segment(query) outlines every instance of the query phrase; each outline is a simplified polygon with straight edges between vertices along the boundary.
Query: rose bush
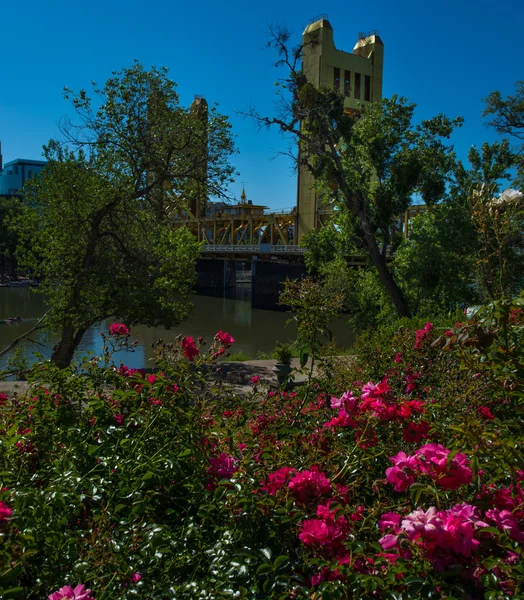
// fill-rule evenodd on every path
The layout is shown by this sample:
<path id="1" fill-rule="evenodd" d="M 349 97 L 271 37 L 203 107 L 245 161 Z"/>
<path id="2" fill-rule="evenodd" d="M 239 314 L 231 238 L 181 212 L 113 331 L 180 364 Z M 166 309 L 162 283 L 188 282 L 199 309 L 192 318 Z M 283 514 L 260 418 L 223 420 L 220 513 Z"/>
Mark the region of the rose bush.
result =
<path id="1" fill-rule="evenodd" d="M 81 374 L 44 364 L 34 367 L 31 391 L 26 396 L 2 400 L 0 408 L 0 589 L 2 598 L 92 597 L 96 600 L 135 598 L 365 599 L 458 598 L 495 600 L 523 597 L 524 483 L 522 408 L 524 395 L 522 299 L 473 311 L 453 327 L 428 326 L 398 329 L 376 353 L 370 337 L 350 361 L 329 366 L 329 374 L 294 392 L 269 391 L 256 380 L 248 398 L 236 397 L 209 365 L 234 342 L 230 335 L 220 331 L 208 349 L 202 339 L 185 338 L 158 345 L 155 373 L 89 361 Z"/>

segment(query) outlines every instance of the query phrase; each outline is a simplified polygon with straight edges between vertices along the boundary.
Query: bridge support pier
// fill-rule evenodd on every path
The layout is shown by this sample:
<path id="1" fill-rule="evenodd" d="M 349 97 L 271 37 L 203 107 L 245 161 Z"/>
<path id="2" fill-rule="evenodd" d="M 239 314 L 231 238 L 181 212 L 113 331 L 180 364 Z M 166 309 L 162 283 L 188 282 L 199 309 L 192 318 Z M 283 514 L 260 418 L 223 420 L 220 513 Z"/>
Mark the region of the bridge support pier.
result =
<path id="1" fill-rule="evenodd" d="M 252 291 L 251 302 L 252 308 L 257 308 L 273 310 L 286 310 L 286 307 L 278 305 L 279 295 L 283 288 L 282 284 L 287 279 L 298 279 L 305 275 L 306 271 L 305 265 L 300 263 L 284 263 L 253 261 L 252 266 Z"/>
<path id="2" fill-rule="evenodd" d="M 197 280 L 194 287 L 195 290 L 207 290 L 212 289 L 216 290 L 228 288 L 236 287 L 236 265 L 235 260 L 209 259 L 198 259 L 196 267 L 197 273 Z"/>

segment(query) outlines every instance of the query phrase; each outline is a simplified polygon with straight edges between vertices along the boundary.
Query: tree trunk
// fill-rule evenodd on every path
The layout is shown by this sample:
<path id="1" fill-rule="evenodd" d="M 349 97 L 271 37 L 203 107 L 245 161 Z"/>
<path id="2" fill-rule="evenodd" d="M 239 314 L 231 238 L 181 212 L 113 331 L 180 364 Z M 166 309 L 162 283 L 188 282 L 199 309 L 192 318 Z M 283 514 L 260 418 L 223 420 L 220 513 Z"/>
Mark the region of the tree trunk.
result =
<path id="1" fill-rule="evenodd" d="M 70 365 L 75 351 L 79 344 L 86 330 L 82 328 L 75 332 L 73 325 L 69 323 L 65 323 L 62 327 L 61 338 L 57 345 L 54 347 L 51 360 L 57 367 L 61 369 L 66 368 Z"/>
<path id="2" fill-rule="evenodd" d="M 401 290 L 396 283 L 386 264 L 386 256 L 381 254 L 367 215 L 364 199 L 356 197 L 350 189 L 344 175 L 344 168 L 333 137 L 328 128 L 325 133 L 332 159 L 336 167 L 334 175 L 335 180 L 345 200 L 347 207 L 357 216 L 361 232 L 370 257 L 378 272 L 380 280 L 385 287 L 400 317 L 411 317 L 411 313 L 408 305 Z"/>
<path id="3" fill-rule="evenodd" d="M 386 257 L 382 255 L 372 231 L 364 209 L 360 209 L 358 213 L 359 225 L 370 257 L 378 272 L 380 280 L 385 287 L 400 317 L 411 317 L 411 312 L 402 292 L 396 283 L 386 263 Z"/>

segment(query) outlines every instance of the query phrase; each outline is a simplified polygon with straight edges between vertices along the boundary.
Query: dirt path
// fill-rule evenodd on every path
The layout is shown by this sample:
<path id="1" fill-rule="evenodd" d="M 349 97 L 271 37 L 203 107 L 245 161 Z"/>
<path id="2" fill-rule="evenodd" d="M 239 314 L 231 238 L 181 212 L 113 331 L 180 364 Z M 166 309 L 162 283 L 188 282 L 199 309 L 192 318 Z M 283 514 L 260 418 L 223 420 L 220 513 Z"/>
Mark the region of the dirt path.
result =
<path id="1" fill-rule="evenodd" d="M 273 360 L 261 360 L 220 362 L 213 365 L 210 369 L 210 378 L 221 381 L 230 386 L 235 393 L 242 395 L 250 393 L 252 389 L 251 379 L 255 376 L 260 377 L 260 384 L 273 388 L 277 388 L 277 379 L 273 369 L 277 362 Z M 28 382 L 0 382 L 0 393 L 5 393 L 10 397 L 15 394 L 20 395 L 25 394 L 29 386 Z M 307 378 L 310 362 L 306 366 L 305 370 L 300 371 L 299 359 L 295 358 L 290 364 L 295 370 L 295 386 L 303 385 Z M 338 362 L 349 362 L 351 357 L 337 357 Z M 313 374 L 318 375 L 316 367 Z"/>

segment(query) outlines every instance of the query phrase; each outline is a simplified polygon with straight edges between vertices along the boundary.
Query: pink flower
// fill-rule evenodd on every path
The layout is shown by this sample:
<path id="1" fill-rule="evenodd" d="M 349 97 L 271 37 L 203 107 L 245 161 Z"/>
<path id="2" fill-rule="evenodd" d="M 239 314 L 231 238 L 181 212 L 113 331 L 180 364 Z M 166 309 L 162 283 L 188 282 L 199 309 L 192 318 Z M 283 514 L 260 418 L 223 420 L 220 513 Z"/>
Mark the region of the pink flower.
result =
<path id="1" fill-rule="evenodd" d="M 404 425 L 403 434 L 403 439 L 407 442 L 420 442 L 422 438 L 427 438 L 430 427 L 430 424 L 426 421 L 422 421 L 419 423 L 409 422 Z"/>
<path id="2" fill-rule="evenodd" d="M 200 352 L 196 346 L 193 337 L 187 336 L 182 339 L 181 344 L 183 349 L 184 355 L 189 361 L 193 361 L 193 360 Z"/>
<path id="3" fill-rule="evenodd" d="M 393 513 L 384 514 L 379 523 L 381 530 L 392 528 L 394 532 L 386 535 L 378 541 L 386 551 L 398 547 L 399 534 L 404 532 L 410 542 L 418 544 L 427 556 L 437 568 L 440 568 L 453 558 L 453 553 L 468 557 L 476 550 L 480 543 L 475 537 L 475 533 L 478 527 L 483 527 L 487 525 L 478 519 L 475 507 L 464 503 L 447 510 L 438 511 L 436 507 L 431 507 L 426 511 L 418 509 L 408 515 L 398 524 L 400 516 Z"/>
<path id="4" fill-rule="evenodd" d="M 85 590 L 85 584 L 79 584 L 74 588 L 66 585 L 59 590 L 53 593 L 48 596 L 48 600 L 94 600 L 94 598 L 88 594 L 92 591 L 89 589 Z"/>
<path id="5" fill-rule="evenodd" d="M 425 402 L 420 400 L 407 400 L 402 403 L 400 407 L 399 416 L 404 417 L 409 417 L 414 413 L 419 414 L 423 414 L 426 410 L 425 406 Z"/>
<path id="6" fill-rule="evenodd" d="M 129 334 L 129 330 L 127 326 L 125 324 L 121 323 L 115 323 L 111 325 L 110 324 L 109 331 L 110 335 L 114 336 L 118 336 L 125 335 Z"/>
<path id="7" fill-rule="evenodd" d="M 402 355 L 400 352 L 396 354 L 394 358 L 394 362 L 397 363 L 397 364 L 402 362 Z"/>
<path id="8" fill-rule="evenodd" d="M 386 394 L 392 391 L 386 380 L 384 380 L 375 385 L 371 381 L 363 385 L 361 398 L 364 400 L 372 396 L 378 396 Z"/>
<path id="9" fill-rule="evenodd" d="M 289 488 L 297 501 L 302 504 L 307 504 L 312 500 L 331 493 L 332 489 L 331 483 L 324 473 L 320 472 L 318 468 L 314 466 L 309 470 L 305 470 L 295 475 L 288 485 Z"/>
<path id="10" fill-rule="evenodd" d="M 322 519 L 311 519 L 301 522 L 301 533 L 299 534 L 299 538 L 304 544 L 309 546 L 314 545 L 322 545 L 331 543 L 331 538 L 328 526 Z"/>
<path id="11" fill-rule="evenodd" d="M 6 404 L 7 400 L 7 395 L 4 393 L 0 393 L 0 406 L 2 406 Z"/>
<path id="12" fill-rule="evenodd" d="M 502 530 L 508 530 L 510 536 L 522 544 L 524 541 L 524 532 L 520 531 L 519 527 L 519 523 L 515 516 L 510 511 L 495 509 L 486 511 L 486 517 L 495 523 L 497 527 Z"/>
<path id="13" fill-rule="evenodd" d="M 130 580 L 131 583 L 138 583 L 141 579 L 142 577 L 140 573 L 138 572 L 136 572 L 131 575 Z"/>
<path id="14" fill-rule="evenodd" d="M 454 490 L 461 486 L 471 483 L 473 476 L 472 472 L 467 463 L 467 458 L 465 454 L 461 453 L 456 453 L 448 464 L 448 456 L 450 451 L 439 444 L 426 444 L 417 451 L 416 457 L 419 462 L 419 467 L 421 471 L 427 474 L 441 487 L 448 490 Z"/>
<path id="15" fill-rule="evenodd" d="M 414 475 L 419 472 L 419 463 L 415 456 L 407 456 L 404 452 L 400 452 L 395 456 L 388 459 L 395 464 L 394 466 L 386 469 L 386 477 L 389 483 L 393 485 L 395 491 L 402 492 L 404 491 L 413 484 L 415 480 Z"/>
<path id="16" fill-rule="evenodd" d="M 426 513 L 423 509 L 417 509 L 402 520 L 401 526 L 403 530 L 407 532 L 411 540 L 418 535 L 422 535 L 426 538 L 436 538 L 438 534 L 443 531 L 442 525 L 442 521 L 435 507 L 431 507 Z"/>
<path id="17" fill-rule="evenodd" d="M 343 427 L 351 427 L 356 428 L 357 424 L 355 420 L 351 418 L 342 407 L 339 412 L 337 417 L 333 417 L 329 422 L 324 423 L 324 427 L 330 428 Z"/>
<path id="18" fill-rule="evenodd" d="M 255 375 L 251 379 L 251 384 L 253 385 L 257 385 L 260 381 L 260 377 Z"/>
<path id="19" fill-rule="evenodd" d="M 298 538 L 307 546 L 314 546 L 314 545 L 327 547 L 333 550 L 340 549 L 348 533 L 348 523 L 345 515 L 335 519 L 336 511 L 331 511 L 329 501 L 326 505 L 319 505 L 317 508 L 317 519 L 312 519 L 306 520 L 301 523 L 301 531 Z"/>
<path id="20" fill-rule="evenodd" d="M 428 322 L 423 329 L 416 331 L 416 341 L 414 347 L 415 349 L 419 349 L 421 346 L 423 341 L 428 337 L 430 332 L 433 328 L 433 327 L 432 323 Z"/>
<path id="21" fill-rule="evenodd" d="M 12 510 L 2 501 L 0 501 L 0 523 L 4 522 L 5 521 L 10 518 L 12 514 Z"/>
<path id="22" fill-rule="evenodd" d="M 356 407 L 357 399 L 351 391 L 346 391 L 340 398 L 332 397 L 330 401 L 331 408 L 336 409 L 343 408 L 350 411 L 354 411 Z"/>
<path id="23" fill-rule="evenodd" d="M 397 533 L 400 531 L 401 515 L 391 512 L 389 512 L 384 514 L 380 517 L 378 525 L 380 530 L 383 531 L 386 529 L 393 529 Z"/>
<path id="24" fill-rule="evenodd" d="M 488 407 L 486 406 L 481 406 L 477 409 L 481 417 L 485 420 L 491 420 L 495 418 Z"/>
<path id="25" fill-rule="evenodd" d="M 396 547 L 398 542 L 398 535 L 391 534 L 387 534 L 378 540 L 380 544 L 384 550 L 390 550 Z"/>
<path id="26" fill-rule="evenodd" d="M 268 475 L 268 479 L 266 484 L 262 486 L 262 490 L 266 491 L 269 495 L 273 496 L 283 487 L 287 484 L 291 475 L 297 473 L 297 469 L 290 467 L 283 467 Z"/>
<path id="27" fill-rule="evenodd" d="M 369 397 L 370 396 L 374 395 L 374 392 L 377 387 L 374 383 L 370 381 L 369 383 L 363 385 L 362 390 L 362 394 L 361 396 L 363 400 Z"/>
<path id="28" fill-rule="evenodd" d="M 369 397 L 361 403 L 360 408 L 361 412 L 371 411 L 374 417 L 376 417 L 384 421 L 389 421 L 395 418 L 397 415 L 398 410 L 396 405 L 379 398 Z"/>
<path id="29" fill-rule="evenodd" d="M 230 479 L 236 470 L 238 465 L 237 459 L 225 453 L 221 453 L 218 457 L 211 458 L 209 462 L 210 465 L 208 469 L 208 473 L 218 479 Z"/>
<path id="30" fill-rule="evenodd" d="M 235 341 L 233 337 L 228 333 L 226 332 L 222 332 L 222 330 L 216 333 L 215 338 L 216 339 L 218 339 L 223 346 L 228 347 L 234 343 Z"/>

